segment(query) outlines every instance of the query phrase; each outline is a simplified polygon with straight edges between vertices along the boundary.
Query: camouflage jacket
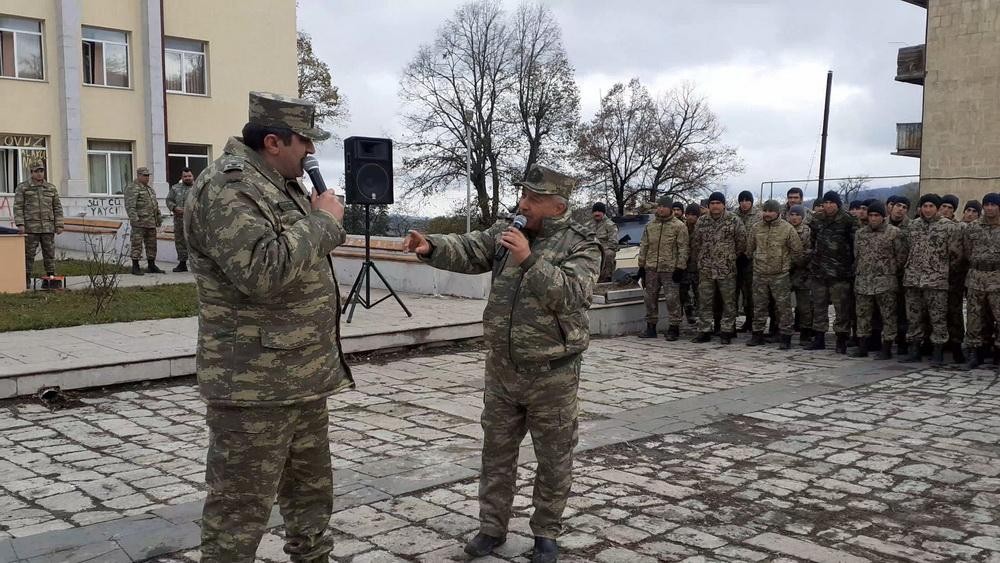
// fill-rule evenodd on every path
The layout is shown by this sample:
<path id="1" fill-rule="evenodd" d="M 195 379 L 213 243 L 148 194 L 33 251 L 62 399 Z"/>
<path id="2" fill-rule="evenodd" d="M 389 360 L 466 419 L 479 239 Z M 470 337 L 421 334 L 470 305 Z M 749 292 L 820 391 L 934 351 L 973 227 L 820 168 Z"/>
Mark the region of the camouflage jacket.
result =
<path id="1" fill-rule="evenodd" d="M 971 289 L 987 292 L 1000 292 L 1000 222 L 989 222 L 985 216 L 978 220 L 967 224 L 962 233 L 963 253 L 968 259 L 969 268 L 965 281 L 965 286 Z"/>
<path id="2" fill-rule="evenodd" d="M 798 261 L 793 263 L 790 272 L 790 280 L 793 288 L 799 289 L 808 287 L 808 268 L 812 253 L 812 244 L 811 229 L 804 221 L 797 226 L 793 226 L 802 243 L 803 251 Z"/>
<path id="3" fill-rule="evenodd" d="M 672 272 L 676 269 L 686 269 L 689 252 L 688 232 L 684 223 L 675 217 L 663 218 L 654 216 L 653 220 L 646 225 L 641 238 L 637 262 L 639 267 L 656 272 Z"/>
<path id="4" fill-rule="evenodd" d="M 886 218 L 890 225 L 894 226 L 903 230 L 907 229 L 911 221 L 908 216 L 904 216 L 903 219 L 897 222 L 892 220 L 891 218 Z"/>
<path id="5" fill-rule="evenodd" d="M 347 238 L 341 223 L 330 213 L 313 210 L 299 182 L 287 180 L 238 139 L 229 139 L 223 154 L 199 176 L 185 204 L 184 227 L 190 250 L 190 266 L 196 278 L 199 302 L 199 328 L 197 352 L 197 372 L 200 394 L 209 404 L 243 406 L 287 405 L 320 399 L 354 384 L 340 347 L 340 297 L 330 252 Z"/>
<path id="6" fill-rule="evenodd" d="M 687 272 L 697 272 L 698 268 L 697 263 L 697 258 L 696 254 L 693 250 L 695 224 L 688 224 L 685 220 L 685 226 L 688 233 L 688 250 Z"/>
<path id="7" fill-rule="evenodd" d="M 803 252 L 802 242 L 794 227 L 783 219 L 777 218 L 770 222 L 762 220 L 754 224 L 748 239 L 748 245 L 747 254 L 752 257 L 753 271 L 754 275 L 775 275 L 789 273 L 793 264 L 801 260 Z"/>
<path id="8" fill-rule="evenodd" d="M 170 187 L 167 195 L 165 199 L 165 203 L 168 210 L 173 213 L 177 207 L 183 211 L 187 195 L 193 186 L 188 186 L 182 182 L 178 182 Z"/>
<path id="9" fill-rule="evenodd" d="M 608 250 L 615 251 L 619 250 L 618 237 L 618 227 L 610 217 L 606 217 L 600 222 L 595 222 L 593 226 L 596 237 L 602 251 Z"/>
<path id="10" fill-rule="evenodd" d="M 487 230 L 467 234 L 431 235 L 427 237 L 432 246 L 432 254 L 419 258 L 437 268 L 468 274 L 493 273 L 491 290 L 483 316 L 484 336 L 491 353 L 507 358 L 517 367 L 536 368 L 548 362 L 583 352 L 589 345 L 590 325 L 587 313 L 599 272 L 601 257 L 600 248 L 591 229 L 577 223 L 566 212 L 563 216 L 546 219 L 539 234 L 528 234 L 532 254 L 519 265 L 514 265 L 508 256 L 502 262 L 497 260 L 500 235 L 510 226 L 508 221 L 499 221 Z"/>
<path id="11" fill-rule="evenodd" d="M 811 224 L 813 253 L 810 262 L 809 276 L 821 280 L 834 280 L 845 281 L 853 279 L 854 237 L 857 227 L 857 220 L 841 209 L 832 218 L 824 213 L 815 214 Z"/>
<path id="12" fill-rule="evenodd" d="M 905 266 L 902 286 L 924 289 L 948 290 L 950 269 L 961 257 L 961 249 L 960 232 L 954 222 L 935 217 L 930 220 L 919 218 L 910 222 L 908 228 L 903 230 L 909 254 Z"/>
<path id="13" fill-rule="evenodd" d="M 14 221 L 16 226 L 23 227 L 26 233 L 54 233 L 58 229 L 63 229 L 63 211 L 58 190 L 55 186 L 49 183 L 35 184 L 27 181 L 18 184 L 15 190 L 14 205 Z"/>
<path id="14" fill-rule="evenodd" d="M 855 257 L 855 292 L 862 295 L 875 295 L 899 289 L 897 273 L 905 264 L 907 251 L 903 232 L 898 228 L 884 222 L 875 229 L 870 225 L 861 228 L 856 232 L 854 249 Z"/>
<path id="15" fill-rule="evenodd" d="M 124 192 L 125 205 L 130 224 L 134 227 L 152 228 L 161 226 L 162 221 L 159 206 L 154 189 L 148 185 L 132 182 L 125 187 Z"/>
<path id="16" fill-rule="evenodd" d="M 758 207 L 752 207 L 749 211 L 745 213 L 737 207 L 734 213 L 742 222 L 748 234 L 754 226 L 762 220 L 761 212 Z"/>
<path id="17" fill-rule="evenodd" d="M 716 220 L 709 213 L 699 218 L 695 227 L 692 251 L 697 257 L 699 273 L 702 279 L 725 279 L 736 275 L 736 257 L 746 252 L 747 234 L 742 221 L 733 213 L 725 212 Z"/>

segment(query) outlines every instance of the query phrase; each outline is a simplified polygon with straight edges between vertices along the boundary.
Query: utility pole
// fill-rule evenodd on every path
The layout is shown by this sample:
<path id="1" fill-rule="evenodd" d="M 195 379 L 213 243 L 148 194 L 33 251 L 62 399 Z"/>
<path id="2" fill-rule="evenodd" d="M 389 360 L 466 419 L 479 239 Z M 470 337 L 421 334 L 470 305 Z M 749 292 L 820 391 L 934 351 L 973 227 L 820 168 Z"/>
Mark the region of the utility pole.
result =
<path id="1" fill-rule="evenodd" d="M 833 72 L 828 70 L 826 85 L 826 90 L 824 112 L 821 141 L 821 148 L 818 181 L 818 199 L 823 197 L 824 189 L 825 169 L 828 131 Z"/>
<path id="2" fill-rule="evenodd" d="M 472 181 L 471 176 L 471 161 L 472 157 L 471 136 L 471 125 L 474 115 L 471 110 L 466 110 L 464 114 L 465 119 L 466 139 L 467 154 L 466 167 L 467 176 L 466 181 L 467 192 L 466 195 L 466 233 L 471 233 L 471 185 Z"/>

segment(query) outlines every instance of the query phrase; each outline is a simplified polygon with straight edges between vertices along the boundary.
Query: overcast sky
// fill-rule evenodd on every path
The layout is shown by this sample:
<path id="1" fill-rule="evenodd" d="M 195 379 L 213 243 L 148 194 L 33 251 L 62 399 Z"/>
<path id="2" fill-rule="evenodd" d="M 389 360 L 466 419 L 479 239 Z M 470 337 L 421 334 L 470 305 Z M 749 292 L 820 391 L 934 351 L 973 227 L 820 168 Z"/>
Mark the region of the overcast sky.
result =
<path id="1" fill-rule="evenodd" d="M 918 174 L 920 160 L 889 155 L 895 148 L 895 123 L 921 120 L 921 87 L 894 81 L 898 48 L 924 42 L 926 10 L 899 0 L 632 0 L 612 3 L 600 0 L 545 0 L 561 24 L 566 51 L 576 71 L 584 121 L 592 118 L 601 96 L 615 82 L 638 76 L 654 95 L 685 81 L 693 81 L 726 128 L 725 141 L 738 147 L 747 167 L 743 174 L 725 180 L 732 194 L 746 188 L 757 194 L 761 181 L 817 177 L 819 149 L 826 70 L 835 72 L 826 176 Z M 342 138 L 352 135 L 402 137 L 397 93 L 400 74 L 421 44 L 432 42 L 440 25 L 463 3 L 458 0 L 299 0 L 298 27 L 312 35 L 316 54 L 330 65 L 334 82 L 349 101 L 350 121 L 335 132 Z M 337 140 L 319 148 L 328 176 L 339 178 L 343 174 L 342 144 Z M 464 189 L 410 210 L 432 215 L 449 210 L 452 201 L 464 200 Z M 872 182 L 880 187 L 906 181 Z M 504 4 L 512 9 L 520 2 L 507 0 Z"/>

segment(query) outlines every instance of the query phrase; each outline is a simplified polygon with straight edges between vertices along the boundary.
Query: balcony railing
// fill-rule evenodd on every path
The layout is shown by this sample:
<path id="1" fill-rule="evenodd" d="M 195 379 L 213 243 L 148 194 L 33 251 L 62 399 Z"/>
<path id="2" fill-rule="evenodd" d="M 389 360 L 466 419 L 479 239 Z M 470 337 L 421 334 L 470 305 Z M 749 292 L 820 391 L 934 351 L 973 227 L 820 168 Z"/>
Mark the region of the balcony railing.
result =
<path id="1" fill-rule="evenodd" d="M 897 59 L 897 72 L 895 80 L 913 84 L 923 85 L 926 72 L 925 59 L 925 45 L 917 45 L 919 46 L 906 47 L 899 49 Z"/>
<path id="2" fill-rule="evenodd" d="M 922 134 L 922 123 L 897 123 L 897 150 L 891 154 L 902 156 L 915 157 L 919 158 L 921 154 Z"/>

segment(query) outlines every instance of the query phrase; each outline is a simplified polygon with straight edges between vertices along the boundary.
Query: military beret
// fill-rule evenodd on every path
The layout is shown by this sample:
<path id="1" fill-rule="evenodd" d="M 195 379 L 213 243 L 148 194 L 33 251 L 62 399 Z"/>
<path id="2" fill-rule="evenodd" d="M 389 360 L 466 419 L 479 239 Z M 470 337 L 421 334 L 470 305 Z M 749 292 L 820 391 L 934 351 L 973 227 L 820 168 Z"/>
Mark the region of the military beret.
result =
<path id="1" fill-rule="evenodd" d="M 830 190 L 823 195 L 822 200 L 823 203 L 830 202 L 835 203 L 838 207 L 842 207 L 842 200 L 839 194 L 836 191 Z"/>
<path id="2" fill-rule="evenodd" d="M 739 202 L 748 201 L 752 203 L 754 200 L 753 194 L 749 190 L 744 190 L 739 193 L 737 200 Z"/>
<path id="3" fill-rule="evenodd" d="M 965 205 L 963 211 L 965 210 L 972 209 L 981 214 L 982 210 L 982 205 L 979 201 L 973 200 L 969 200 Z"/>
<path id="4" fill-rule="evenodd" d="M 873 201 L 867 208 L 867 212 L 870 214 L 875 213 L 880 215 L 885 218 L 886 212 L 885 206 L 879 201 Z"/>
<path id="5" fill-rule="evenodd" d="M 960 203 L 959 199 L 956 195 L 948 194 L 941 197 L 941 204 L 947 204 L 951 205 L 953 209 L 957 209 Z"/>
<path id="6" fill-rule="evenodd" d="M 990 205 L 996 205 L 1000 206 L 1000 194 L 994 192 L 985 194 L 982 201 L 983 206 Z"/>
<path id="7" fill-rule="evenodd" d="M 592 208 L 592 212 L 596 212 L 607 213 L 607 209 L 605 204 L 602 202 L 597 202 L 593 204 Z"/>
<path id="8" fill-rule="evenodd" d="M 802 204 L 797 204 L 790 207 L 788 211 L 789 215 L 793 214 L 805 217 L 805 208 Z"/>
<path id="9" fill-rule="evenodd" d="M 725 202 L 725 196 L 722 192 L 716 191 L 709 195 L 708 202 L 710 203 L 714 201 L 720 202 L 724 204 Z"/>
<path id="10" fill-rule="evenodd" d="M 776 200 L 770 199 L 765 202 L 762 207 L 762 210 L 770 212 L 780 213 L 780 204 Z"/>
<path id="11" fill-rule="evenodd" d="M 908 197 L 899 195 L 901 196 L 896 196 L 895 204 L 899 205 L 904 205 L 908 208 L 910 207 L 911 203 Z"/>
<path id="12" fill-rule="evenodd" d="M 666 195 L 662 195 L 656 200 L 657 206 L 666 207 L 672 207 L 672 198 Z"/>
<path id="13" fill-rule="evenodd" d="M 936 194 L 932 193 L 928 193 L 921 196 L 918 203 L 918 207 L 922 207 L 925 203 L 932 203 L 934 206 L 940 208 L 942 201 L 941 197 Z"/>
<path id="14" fill-rule="evenodd" d="M 685 209 L 685 214 L 690 215 L 701 215 L 701 205 L 694 203 L 692 203 L 687 205 Z"/>
<path id="15" fill-rule="evenodd" d="M 150 175 L 150 171 L 149 168 L 145 167 L 139 167 L 136 171 L 137 176 L 138 175 Z"/>

